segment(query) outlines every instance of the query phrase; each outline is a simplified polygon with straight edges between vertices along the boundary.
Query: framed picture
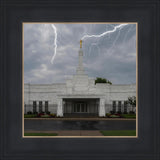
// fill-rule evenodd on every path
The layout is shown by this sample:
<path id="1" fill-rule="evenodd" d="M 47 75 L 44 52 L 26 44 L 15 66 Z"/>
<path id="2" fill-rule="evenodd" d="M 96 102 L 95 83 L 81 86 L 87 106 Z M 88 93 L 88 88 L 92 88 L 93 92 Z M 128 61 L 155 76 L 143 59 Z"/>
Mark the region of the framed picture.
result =
<path id="1" fill-rule="evenodd" d="M 159 44 L 159 1 L 111 1 L 56 1 L 42 0 L 5 1 L 1 0 L 1 26 L 0 83 L 1 87 L 0 116 L 0 141 L 0 155 L 2 160 L 21 159 L 43 159 L 47 160 L 54 159 L 84 159 L 90 159 L 97 160 L 108 159 L 121 160 L 136 159 L 141 160 L 160 159 L 159 102 Z"/>
<path id="2" fill-rule="evenodd" d="M 137 82 L 138 76 L 138 61 L 137 57 L 138 53 L 138 24 L 134 22 L 122 23 L 115 22 L 109 23 L 90 23 L 83 22 L 75 23 L 45 23 L 47 22 L 36 23 L 25 22 L 23 25 L 23 59 L 24 63 L 23 91 L 23 99 L 22 114 L 23 120 L 22 131 L 24 138 L 33 138 L 37 136 L 43 138 L 56 138 L 60 137 L 75 138 L 112 138 L 138 138 L 138 108 L 137 102 L 138 84 Z"/>

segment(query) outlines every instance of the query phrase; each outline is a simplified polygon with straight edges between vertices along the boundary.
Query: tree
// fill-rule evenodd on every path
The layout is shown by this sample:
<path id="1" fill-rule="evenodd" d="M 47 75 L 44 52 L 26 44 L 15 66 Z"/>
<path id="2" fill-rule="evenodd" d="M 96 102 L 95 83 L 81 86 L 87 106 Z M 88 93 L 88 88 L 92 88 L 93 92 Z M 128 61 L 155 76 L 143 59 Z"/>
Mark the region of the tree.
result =
<path id="1" fill-rule="evenodd" d="M 132 107 L 132 111 L 133 113 L 133 108 L 136 107 L 136 97 L 134 96 L 130 97 L 128 97 L 127 104 L 130 104 Z"/>
<path id="2" fill-rule="evenodd" d="M 112 83 L 108 80 L 104 78 L 97 77 L 95 81 L 95 85 L 97 83 L 107 83 L 111 85 Z"/>

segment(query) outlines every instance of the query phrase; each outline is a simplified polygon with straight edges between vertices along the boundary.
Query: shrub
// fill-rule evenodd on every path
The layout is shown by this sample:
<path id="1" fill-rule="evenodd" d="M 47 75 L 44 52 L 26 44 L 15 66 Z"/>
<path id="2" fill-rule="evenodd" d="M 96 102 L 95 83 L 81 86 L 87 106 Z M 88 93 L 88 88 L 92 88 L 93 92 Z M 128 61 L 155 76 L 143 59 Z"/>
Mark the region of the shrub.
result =
<path id="1" fill-rule="evenodd" d="M 44 114 L 46 113 L 42 111 L 41 113 L 40 111 L 40 114 Z"/>
<path id="2" fill-rule="evenodd" d="M 108 117 L 109 118 L 111 114 L 110 113 L 106 113 L 106 117 Z"/>
<path id="3" fill-rule="evenodd" d="M 38 112 L 33 112 L 33 114 L 38 114 Z"/>
<path id="4" fill-rule="evenodd" d="M 114 111 L 110 111 L 111 114 L 114 114 L 116 112 Z"/>
<path id="5" fill-rule="evenodd" d="M 122 112 L 120 111 L 117 112 L 118 114 L 122 114 Z"/>
<path id="6" fill-rule="evenodd" d="M 135 114 L 135 112 L 134 111 L 130 111 L 129 114 Z"/>
<path id="7" fill-rule="evenodd" d="M 39 117 L 46 118 L 50 118 L 50 115 L 46 114 L 42 115 Z"/>
<path id="8" fill-rule="evenodd" d="M 49 115 L 52 117 L 56 117 L 56 114 L 53 113 Z"/>
<path id="9" fill-rule="evenodd" d="M 48 111 L 45 113 L 49 115 L 51 113 Z"/>
<path id="10" fill-rule="evenodd" d="M 128 114 L 128 112 L 124 111 L 123 114 Z"/>
<path id="11" fill-rule="evenodd" d="M 114 115 L 110 115 L 110 118 L 120 118 L 120 115 L 112 114 Z"/>
<path id="12" fill-rule="evenodd" d="M 27 112 L 28 116 L 29 115 L 33 113 L 30 111 Z"/>
<path id="13" fill-rule="evenodd" d="M 42 112 L 38 114 L 38 117 L 40 117 L 45 114 Z"/>

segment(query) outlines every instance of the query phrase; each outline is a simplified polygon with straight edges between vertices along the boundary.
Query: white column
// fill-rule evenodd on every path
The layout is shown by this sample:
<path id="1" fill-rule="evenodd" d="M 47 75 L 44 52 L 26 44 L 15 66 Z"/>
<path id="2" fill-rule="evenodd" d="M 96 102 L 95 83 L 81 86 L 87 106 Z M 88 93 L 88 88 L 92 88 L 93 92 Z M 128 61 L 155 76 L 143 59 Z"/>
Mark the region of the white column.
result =
<path id="1" fill-rule="evenodd" d="M 99 115 L 100 117 L 104 117 L 105 115 L 105 99 L 100 99 L 99 111 Z"/>
<path id="2" fill-rule="evenodd" d="M 62 117 L 63 117 L 63 105 L 62 101 L 64 100 L 60 99 L 59 99 L 58 103 L 57 112 L 57 116 Z"/>

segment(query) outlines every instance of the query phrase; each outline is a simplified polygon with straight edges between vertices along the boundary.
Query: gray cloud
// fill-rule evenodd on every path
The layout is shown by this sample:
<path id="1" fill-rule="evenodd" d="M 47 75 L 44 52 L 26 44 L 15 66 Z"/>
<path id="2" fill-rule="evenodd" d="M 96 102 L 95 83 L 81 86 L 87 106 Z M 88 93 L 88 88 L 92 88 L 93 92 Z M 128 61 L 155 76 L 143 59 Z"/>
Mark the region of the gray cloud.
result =
<path id="1" fill-rule="evenodd" d="M 79 42 L 82 37 L 86 34 L 100 34 L 108 30 L 112 30 L 116 24 L 55 24 L 57 31 L 58 35 L 57 44 L 57 54 L 52 65 L 51 63 L 51 59 L 53 55 L 54 47 L 54 32 L 50 24 L 24 24 L 24 79 L 25 83 L 46 83 L 65 82 L 67 75 L 71 75 L 75 74 L 78 61 Z M 84 59 L 84 63 L 85 69 L 88 75 L 92 77 L 102 77 L 106 78 L 110 80 L 115 84 L 127 84 L 136 82 L 136 24 L 130 24 L 120 29 L 113 33 L 107 35 L 100 38 L 88 38 L 84 40 L 83 45 Z"/>

